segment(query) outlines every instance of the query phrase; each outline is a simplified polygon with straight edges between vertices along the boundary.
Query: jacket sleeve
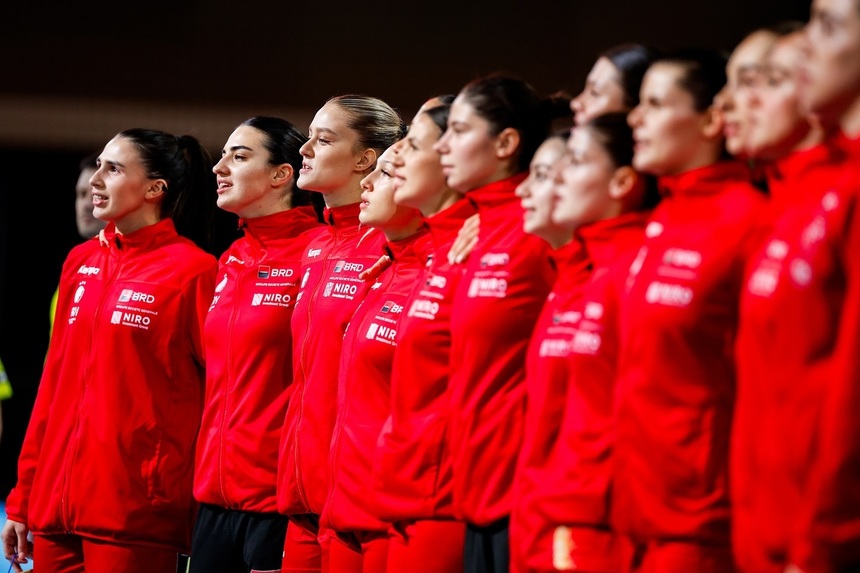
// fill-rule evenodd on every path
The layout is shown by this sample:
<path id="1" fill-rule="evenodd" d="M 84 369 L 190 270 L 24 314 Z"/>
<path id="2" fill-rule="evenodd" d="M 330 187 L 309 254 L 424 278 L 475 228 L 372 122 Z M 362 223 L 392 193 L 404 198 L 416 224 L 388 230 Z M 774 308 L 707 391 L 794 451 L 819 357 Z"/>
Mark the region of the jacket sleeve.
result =
<path id="1" fill-rule="evenodd" d="M 183 324 L 194 325 L 189 333 L 191 345 L 195 357 L 202 369 L 205 365 L 205 356 L 203 340 L 203 327 L 214 295 L 215 281 L 217 270 L 217 263 L 213 258 L 211 266 L 199 274 L 186 286 L 184 296 L 186 300 L 185 311 L 191 314 Z"/>

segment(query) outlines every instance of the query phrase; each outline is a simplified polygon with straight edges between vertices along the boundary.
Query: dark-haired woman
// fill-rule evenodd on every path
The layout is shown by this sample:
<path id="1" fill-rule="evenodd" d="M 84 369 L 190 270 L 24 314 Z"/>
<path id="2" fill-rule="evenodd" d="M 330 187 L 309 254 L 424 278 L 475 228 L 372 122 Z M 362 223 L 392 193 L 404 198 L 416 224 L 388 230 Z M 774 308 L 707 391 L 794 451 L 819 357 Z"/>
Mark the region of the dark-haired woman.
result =
<path id="1" fill-rule="evenodd" d="M 691 50 L 657 60 L 645 74 L 639 106 L 628 117 L 636 141 L 633 165 L 637 170 L 657 176 L 663 198 L 646 227 L 644 244 L 630 269 L 621 304 L 621 346 L 618 363 L 613 521 L 628 545 L 623 571 L 726 573 L 734 570 L 730 546 L 730 515 L 728 479 L 728 442 L 735 396 L 734 343 L 737 329 L 740 288 L 744 266 L 760 235 L 759 221 L 765 197 L 751 185 L 745 165 L 725 160 L 721 116 L 712 102 L 725 83 L 725 59 L 709 51 Z"/>
<path id="2" fill-rule="evenodd" d="M 129 129 L 118 134 L 101 150 L 96 173 L 90 178 L 95 216 L 109 222 L 103 234 L 74 248 L 65 261 L 61 276 L 55 325 L 36 400 L 18 464 L 18 483 L 7 499 L 8 520 L 2 534 L 5 553 L 22 561 L 28 554 L 27 532 L 32 529 L 39 568 L 52 572 L 175 571 L 179 553 L 188 553 L 196 507 L 192 492 L 195 442 L 203 403 L 204 381 L 203 323 L 214 291 L 217 260 L 176 230 L 202 241 L 209 236 L 215 186 L 210 158 L 195 138 L 145 129 Z"/>
<path id="3" fill-rule="evenodd" d="M 296 188 L 302 158 L 298 150 L 308 139 L 288 121 L 273 117 L 251 117 L 236 128 L 225 143 L 220 159 L 213 169 L 217 178 L 219 208 L 237 215 L 244 234 L 221 257 L 214 297 L 203 328 L 206 354 L 206 397 L 197 447 L 194 495 L 201 504 L 192 541 L 191 572 L 239 572 L 277 570 L 281 565 L 288 518 L 277 511 L 276 498 L 277 451 L 292 380 L 289 323 L 299 288 L 301 259 L 310 237 L 304 232 L 321 226 L 308 192 Z"/>
<path id="4" fill-rule="evenodd" d="M 542 239 L 525 233 L 522 228 L 522 209 L 514 190 L 524 179 L 533 154 L 549 133 L 552 118 L 570 113 L 567 107 L 539 97 L 529 85 L 515 78 L 495 76 L 473 80 L 462 89 L 453 102 L 448 119 L 448 129 L 434 147 L 439 151 L 448 186 L 464 194 L 477 205 L 482 224 L 477 243 L 466 264 L 466 270 L 453 299 L 451 326 L 451 416 L 450 437 L 453 465 L 453 501 L 455 515 L 467 522 L 465 555 L 466 571 L 508 571 L 508 519 L 511 511 L 514 472 L 523 430 L 525 400 L 524 363 L 530 333 L 555 277 L 549 258 L 549 245 Z"/>
<path id="5" fill-rule="evenodd" d="M 554 167 L 552 222 L 565 228 L 574 239 L 556 253 L 568 253 L 567 267 L 560 266 L 559 277 L 533 334 L 527 365 L 529 388 L 529 433 L 543 435 L 529 450 L 524 448 L 517 474 L 517 503 L 512 520 L 512 532 L 520 571 L 541 572 L 564 570 L 607 573 L 621 571 L 620 545 L 609 524 L 612 476 L 614 385 L 619 342 L 618 301 L 630 263 L 641 245 L 646 219 L 657 198 L 653 181 L 632 169 L 633 138 L 624 112 L 601 115 L 573 129 L 564 158 Z M 577 267 L 584 258 L 589 267 L 583 278 L 577 278 Z"/>
<path id="6" fill-rule="evenodd" d="M 430 99 L 416 115 L 393 160 L 395 168 L 395 202 L 420 210 L 428 227 L 432 243 L 426 267 L 416 283 L 398 322 L 398 337 L 392 365 L 390 415 L 379 437 L 374 472 L 374 496 L 379 516 L 394 525 L 389 532 L 388 571 L 410 571 L 421 573 L 455 570 L 462 567 L 465 524 L 454 519 L 451 500 L 452 465 L 447 437 L 450 415 L 448 407 L 449 393 L 450 324 L 452 296 L 462 276 L 462 265 L 448 263 L 447 253 L 464 220 L 475 213 L 474 205 L 447 185 L 438 154 L 433 148 L 446 129 L 453 95 Z"/>
<path id="7" fill-rule="evenodd" d="M 626 43 L 609 48 L 598 57 L 588 74 L 583 91 L 569 102 L 576 125 L 582 125 L 601 114 L 612 112 L 628 112 L 639 103 L 639 91 L 642 79 L 648 67 L 657 55 L 655 51 L 643 45 L 632 43 Z"/>

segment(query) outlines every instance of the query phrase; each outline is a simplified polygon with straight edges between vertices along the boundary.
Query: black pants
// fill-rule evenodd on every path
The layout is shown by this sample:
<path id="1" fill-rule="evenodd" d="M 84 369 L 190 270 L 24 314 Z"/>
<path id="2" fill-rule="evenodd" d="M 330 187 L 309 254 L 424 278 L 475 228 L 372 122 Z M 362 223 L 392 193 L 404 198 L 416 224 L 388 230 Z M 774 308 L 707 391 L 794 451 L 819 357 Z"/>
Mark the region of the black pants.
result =
<path id="1" fill-rule="evenodd" d="M 232 510 L 213 505 L 201 504 L 193 533 L 190 569 L 190 573 L 249 573 L 253 570 L 280 570 L 288 520 L 286 516 L 276 513 L 257 513 Z"/>
<path id="2" fill-rule="evenodd" d="M 485 527 L 479 527 L 469 524 L 467 526 L 464 551 L 464 573 L 509 573 L 509 520 L 505 518 Z"/>

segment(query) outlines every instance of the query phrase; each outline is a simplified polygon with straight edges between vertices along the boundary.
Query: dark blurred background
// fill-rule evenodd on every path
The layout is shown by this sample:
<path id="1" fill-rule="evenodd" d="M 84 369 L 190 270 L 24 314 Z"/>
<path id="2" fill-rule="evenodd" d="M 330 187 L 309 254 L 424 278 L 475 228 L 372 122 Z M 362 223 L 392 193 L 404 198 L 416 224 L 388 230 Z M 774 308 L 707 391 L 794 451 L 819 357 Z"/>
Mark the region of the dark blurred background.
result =
<path id="1" fill-rule="evenodd" d="M 475 76 L 500 70 L 519 75 L 545 94 L 561 90 L 577 94 L 597 54 L 612 45 L 633 40 L 662 49 L 698 46 L 730 51 L 751 29 L 787 19 L 807 20 L 810 0 L 533 0 L 526 2 L 495 2 L 460 0 L 367 2 L 244 0 L 163 0 L 131 1 L 5 0 L 0 3 L 0 351 L 16 395 L 2 404 L 5 429 L 0 447 L 0 500 L 14 483 L 16 460 L 36 391 L 47 345 L 49 304 L 66 253 L 79 239 L 74 226 L 74 189 L 80 157 L 103 146 L 116 132 L 129 127 L 149 127 L 198 136 L 215 155 L 236 124 L 255 114 L 281 115 L 305 130 L 315 112 L 329 96 L 350 92 L 366 93 L 387 100 L 408 120 L 427 97 L 454 92 Z"/>

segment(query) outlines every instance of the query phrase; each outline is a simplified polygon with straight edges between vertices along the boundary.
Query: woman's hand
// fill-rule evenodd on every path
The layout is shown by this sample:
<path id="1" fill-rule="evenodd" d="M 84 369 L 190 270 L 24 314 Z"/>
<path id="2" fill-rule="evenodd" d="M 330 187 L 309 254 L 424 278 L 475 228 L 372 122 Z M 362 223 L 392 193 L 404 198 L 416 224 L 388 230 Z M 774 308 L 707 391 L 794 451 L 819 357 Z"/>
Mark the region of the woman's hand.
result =
<path id="1" fill-rule="evenodd" d="M 16 561 L 12 563 L 13 570 L 20 573 L 22 570 L 18 563 L 28 563 L 28 558 L 32 556 L 32 548 L 28 538 L 29 530 L 26 524 L 9 519 L 8 518 L 0 534 L 3 543 L 4 553 L 7 560 L 12 561 L 14 557 Z"/>
<path id="2" fill-rule="evenodd" d="M 464 262 L 468 257 L 475 246 L 478 240 L 480 221 L 479 215 L 477 213 L 466 219 L 459 231 L 457 236 L 448 253 L 448 261 L 452 264 L 458 264 Z"/>

